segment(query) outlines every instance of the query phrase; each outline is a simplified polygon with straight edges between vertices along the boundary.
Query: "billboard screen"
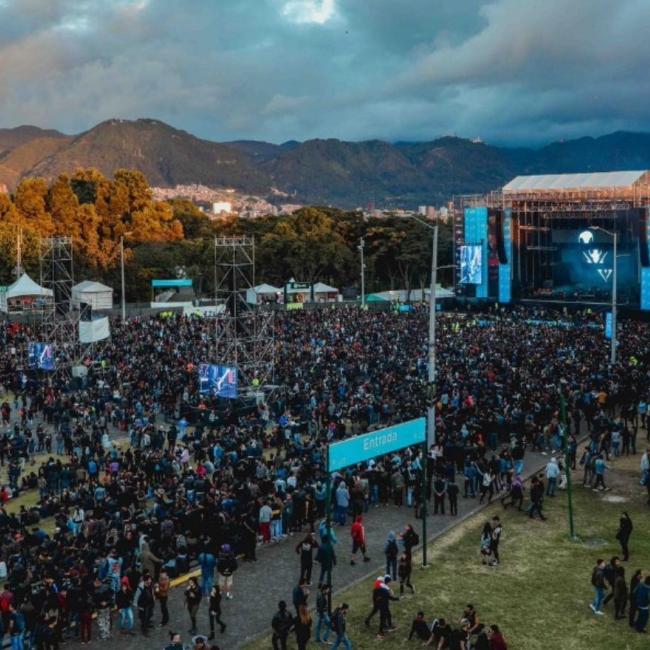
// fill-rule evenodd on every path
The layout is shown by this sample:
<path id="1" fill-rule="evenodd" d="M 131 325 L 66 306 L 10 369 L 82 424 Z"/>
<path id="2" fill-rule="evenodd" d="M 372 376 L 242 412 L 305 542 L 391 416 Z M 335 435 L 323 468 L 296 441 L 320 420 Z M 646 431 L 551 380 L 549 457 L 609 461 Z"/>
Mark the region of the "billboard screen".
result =
<path id="1" fill-rule="evenodd" d="M 30 368 L 51 371 L 55 370 L 55 362 L 53 345 L 49 343 L 37 343 L 33 342 L 28 344 L 28 364 Z"/>
<path id="2" fill-rule="evenodd" d="M 211 364 L 200 364 L 199 369 L 199 393 L 206 394 L 232 399 L 236 399 L 238 395 L 237 372 L 236 368 Z"/>
<path id="3" fill-rule="evenodd" d="M 481 245 L 462 245 L 460 248 L 460 284 L 473 284 L 478 285 L 482 284 L 482 249 Z"/>

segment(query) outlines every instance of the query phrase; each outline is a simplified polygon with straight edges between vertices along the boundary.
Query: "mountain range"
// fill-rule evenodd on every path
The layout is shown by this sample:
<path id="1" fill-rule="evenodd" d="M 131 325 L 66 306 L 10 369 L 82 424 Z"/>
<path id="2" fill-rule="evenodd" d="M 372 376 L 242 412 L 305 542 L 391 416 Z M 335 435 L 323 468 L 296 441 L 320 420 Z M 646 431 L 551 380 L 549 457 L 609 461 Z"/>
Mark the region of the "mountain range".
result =
<path id="1" fill-rule="evenodd" d="M 119 167 L 140 169 L 152 185 L 164 187 L 195 183 L 217 188 L 228 188 L 285 202 L 327 204 L 350 208 L 365 205 L 412 207 L 419 204 L 440 204 L 455 194 L 480 193 L 496 189 L 518 174 L 630 170 L 650 168 L 650 133 L 623 132 L 553 143 L 538 149 L 500 147 L 456 137 L 443 137 L 427 142 L 388 142 L 377 140 L 350 142 L 333 139 L 318 139 L 280 144 L 246 140 L 217 142 L 201 139 L 154 119 L 123 120 L 111 119 L 75 136 L 31 126 L 0 130 L 0 183 L 12 190 L 21 178 L 31 176 L 53 177 L 83 167 L 95 167 L 109 176 Z"/>

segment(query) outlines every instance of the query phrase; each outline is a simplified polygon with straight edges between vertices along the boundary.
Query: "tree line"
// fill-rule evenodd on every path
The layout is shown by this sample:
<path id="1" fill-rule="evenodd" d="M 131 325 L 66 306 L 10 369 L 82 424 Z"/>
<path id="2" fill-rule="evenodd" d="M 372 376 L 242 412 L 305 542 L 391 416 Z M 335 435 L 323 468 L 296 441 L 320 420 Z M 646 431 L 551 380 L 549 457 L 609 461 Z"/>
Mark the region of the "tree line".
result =
<path id="1" fill-rule="evenodd" d="M 214 236 L 253 235 L 256 243 L 256 280 L 280 286 L 291 277 L 303 282 L 323 281 L 339 288 L 359 287 L 360 269 L 359 241 L 365 239 L 366 291 L 428 287 L 431 261 L 431 232 L 414 220 L 395 216 L 365 220 L 361 214 L 327 207 L 305 207 L 291 214 L 246 220 L 230 217 L 211 220 L 189 200 L 156 201 L 143 173 L 131 170 L 117 170 L 111 180 L 94 169 L 84 169 L 69 175 L 62 175 L 49 182 L 39 178 L 23 178 L 12 195 L 0 194 L 0 284 L 9 284 L 15 277 L 17 235 L 21 232 L 22 266 L 37 280 L 39 276 L 39 243 L 42 238 L 52 236 L 72 236 L 74 251 L 75 280 L 96 279 L 118 288 L 120 280 L 120 238 L 124 236 L 126 267 L 127 300 L 132 301 L 149 301 L 151 279 L 181 276 L 192 278 L 199 295 L 211 296 L 214 290 Z M 452 253 L 452 228 L 442 224 L 439 236 L 439 265 L 449 265 Z"/>

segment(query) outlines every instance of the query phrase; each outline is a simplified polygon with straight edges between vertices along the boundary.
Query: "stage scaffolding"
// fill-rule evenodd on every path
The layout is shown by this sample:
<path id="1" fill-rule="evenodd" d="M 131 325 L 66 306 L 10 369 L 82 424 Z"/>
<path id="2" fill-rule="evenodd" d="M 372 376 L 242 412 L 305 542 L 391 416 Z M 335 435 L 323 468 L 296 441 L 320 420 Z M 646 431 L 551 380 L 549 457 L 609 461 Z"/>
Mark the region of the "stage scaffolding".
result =
<path id="1" fill-rule="evenodd" d="M 214 241 L 214 267 L 215 301 L 219 308 L 223 306 L 224 311 L 216 316 L 214 363 L 237 368 L 239 389 L 243 392 L 254 392 L 273 385 L 275 349 L 273 325 L 275 316 L 271 309 L 256 305 L 249 305 L 246 294 L 255 288 L 255 242 L 253 237 L 237 236 L 233 237 L 216 237 Z"/>
<path id="2" fill-rule="evenodd" d="M 622 235 L 626 234 L 630 238 L 638 236 L 638 210 L 650 206 L 650 172 L 638 172 L 638 180 L 626 186 L 598 187 L 585 186 L 578 189 L 555 189 L 551 187 L 540 189 L 505 189 L 482 195 L 475 194 L 454 197 L 454 217 L 455 229 L 454 244 L 456 248 L 464 242 L 463 217 L 465 208 L 476 207 L 486 207 L 492 211 L 510 210 L 512 218 L 513 262 L 513 286 L 521 296 L 534 289 L 551 286 L 557 248 L 552 241 L 552 229 L 566 227 L 569 222 L 577 221 L 611 230 L 615 229 Z"/>
<path id="3" fill-rule="evenodd" d="M 56 371 L 68 371 L 76 363 L 78 356 L 78 332 L 79 312 L 72 309 L 72 288 L 74 284 L 73 248 L 71 237 L 50 237 L 41 240 L 40 263 L 40 281 L 42 286 L 53 291 L 53 301 L 52 308 L 43 312 L 42 333 L 45 342 L 54 343 L 57 358 Z"/>

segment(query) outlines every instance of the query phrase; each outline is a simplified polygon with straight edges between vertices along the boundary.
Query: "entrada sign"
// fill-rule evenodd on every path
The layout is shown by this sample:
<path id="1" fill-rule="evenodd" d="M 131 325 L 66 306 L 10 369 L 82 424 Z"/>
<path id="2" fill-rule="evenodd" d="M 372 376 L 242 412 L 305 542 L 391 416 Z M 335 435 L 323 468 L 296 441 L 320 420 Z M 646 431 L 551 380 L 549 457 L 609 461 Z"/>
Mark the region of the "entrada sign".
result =
<path id="1" fill-rule="evenodd" d="M 424 417 L 405 422 L 328 445 L 328 471 L 333 472 L 346 467 L 369 460 L 375 457 L 390 453 L 407 447 L 424 443 L 426 439 L 426 421 Z"/>

